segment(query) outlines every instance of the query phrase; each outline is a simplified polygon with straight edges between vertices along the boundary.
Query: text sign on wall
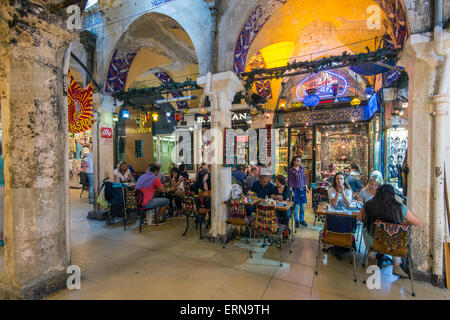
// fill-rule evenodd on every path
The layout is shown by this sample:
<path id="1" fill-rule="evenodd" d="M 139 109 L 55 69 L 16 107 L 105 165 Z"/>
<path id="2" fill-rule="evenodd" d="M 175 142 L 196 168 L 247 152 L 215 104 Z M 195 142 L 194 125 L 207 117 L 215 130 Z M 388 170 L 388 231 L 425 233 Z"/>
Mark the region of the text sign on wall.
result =
<path id="1" fill-rule="evenodd" d="M 102 127 L 101 130 L 101 137 L 104 138 L 108 139 L 113 137 L 113 135 L 112 128 L 104 127 Z"/>
<path id="2" fill-rule="evenodd" d="M 172 1 L 174 0 L 152 0 L 151 2 L 151 6 L 154 7 L 161 5 L 168 2 Z"/>

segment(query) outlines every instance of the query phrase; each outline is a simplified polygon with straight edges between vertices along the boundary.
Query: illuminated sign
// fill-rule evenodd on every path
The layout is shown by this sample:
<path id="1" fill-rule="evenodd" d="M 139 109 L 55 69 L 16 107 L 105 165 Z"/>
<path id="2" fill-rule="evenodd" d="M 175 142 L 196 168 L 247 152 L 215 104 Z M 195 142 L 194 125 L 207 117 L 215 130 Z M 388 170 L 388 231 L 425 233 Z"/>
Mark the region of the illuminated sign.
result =
<path id="1" fill-rule="evenodd" d="M 345 77 L 344 77 L 339 74 L 328 71 L 322 71 L 317 74 L 313 74 L 307 77 L 300 82 L 297 87 L 296 92 L 297 99 L 302 102 L 306 95 L 305 92 L 308 89 L 312 88 L 316 89 L 315 94 L 322 98 L 333 98 L 333 84 L 337 83 L 339 87 L 337 91 L 337 96 L 343 96 L 347 92 L 348 86 L 348 82 Z"/>
<path id="2" fill-rule="evenodd" d="M 129 134 L 137 134 L 152 133 L 151 128 L 137 128 L 135 129 L 126 129 L 126 133 Z"/>

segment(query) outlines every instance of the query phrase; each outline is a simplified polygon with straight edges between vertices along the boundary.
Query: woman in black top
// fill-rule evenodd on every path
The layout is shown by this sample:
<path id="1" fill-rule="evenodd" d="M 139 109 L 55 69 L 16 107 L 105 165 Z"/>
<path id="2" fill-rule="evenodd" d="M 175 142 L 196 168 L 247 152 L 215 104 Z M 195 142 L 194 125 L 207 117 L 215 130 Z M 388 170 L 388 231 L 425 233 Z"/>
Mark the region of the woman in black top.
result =
<path id="1" fill-rule="evenodd" d="M 271 194 L 271 198 L 275 199 L 278 201 L 286 201 L 290 199 L 290 191 L 288 187 L 286 185 L 286 178 L 281 175 L 277 175 L 274 180 L 276 185 Z M 277 211 L 277 216 L 279 223 L 288 226 L 291 213 L 291 210 L 290 210 L 286 212 L 282 211 Z"/>

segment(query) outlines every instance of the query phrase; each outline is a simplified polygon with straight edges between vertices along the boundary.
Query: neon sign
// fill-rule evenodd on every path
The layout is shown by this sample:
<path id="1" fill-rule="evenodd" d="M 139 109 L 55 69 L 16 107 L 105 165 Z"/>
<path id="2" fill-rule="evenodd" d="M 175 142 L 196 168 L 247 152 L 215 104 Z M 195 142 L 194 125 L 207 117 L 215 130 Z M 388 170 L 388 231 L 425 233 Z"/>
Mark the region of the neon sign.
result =
<path id="1" fill-rule="evenodd" d="M 337 82 L 340 85 L 336 96 L 343 96 L 347 92 L 348 86 L 348 82 L 346 78 L 336 73 L 328 71 L 322 71 L 318 74 L 313 74 L 307 77 L 301 81 L 298 85 L 296 90 L 296 94 L 298 101 L 303 101 L 305 98 L 305 91 L 309 88 L 305 86 L 309 83 L 314 83 L 316 91 L 315 94 L 322 98 L 333 98 L 333 84 Z"/>

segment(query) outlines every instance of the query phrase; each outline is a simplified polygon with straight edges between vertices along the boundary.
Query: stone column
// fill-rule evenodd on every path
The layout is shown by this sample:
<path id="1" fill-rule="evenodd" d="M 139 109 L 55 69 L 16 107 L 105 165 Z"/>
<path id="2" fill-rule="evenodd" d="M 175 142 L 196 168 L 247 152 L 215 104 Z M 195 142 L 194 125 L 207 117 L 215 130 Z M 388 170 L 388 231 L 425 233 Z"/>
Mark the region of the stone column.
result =
<path id="1" fill-rule="evenodd" d="M 212 132 L 211 150 L 212 154 L 211 173 L 211 224 L 210 233 L 211 237 L 224 236 L 226 233 L 227 208 L 224 202 L 229 199 L 231 190 L 231 168 L 223 167 L 223 151 L 224 143 L 223 136 L 224 128 L 231 128 L 231 105 L 235 94 L 243 89 L 243 84 L 233 72 L 226 72 L 212 75 L 208 93 L 207 75 L 197 79 L 198 84 L 205 88 L 205 94 L 212 96 L 211 128 Z"/>
<path id="2" fill-rule="evenodd" d="M 432 274 L 433 258 L 435 262 L 440 257 L 433 257 L 433 251 L 438 244 L 433 241 L 436 235 L 442 233 L 442 225 L 438 231 L 433 223 L 436 211 L 433 205 L 435 172 L 434 165 L 436 135 L 434 123 L 434 115 L 433 96 L 438 92 L 438 86 L 441 76 L 440 59 L 433 52 L 433 42 L 430 42 L 430 37 L 422 35 L 412 35 L 405 46 L 400 62 L 407 70 L 409 78 L 408 134 L 409 134 L 408 161 L 410 169 L 408 177 L 408 206 L 422 221 L 424 225 L 421 229 L 413 227 L 412 232 L 412 255 L 416 276 L 429 280 Z M 449 139 L 443 139 L 444 159 L 450 159 L 449 149 L 450 143 Z M 445 137 L 449 134 L 450 121 L 447 115 L 442 121 L 446 124 L 442 126 L 445 132 L 441 134 Z M 434 283 L 439 282 L 437 275 L 433 275 Z M 440 242 L 438 246 L 442 248 L 442 236 L 439 236 Z"/>
<path id="3" fill-rule="evenodd" d="M 34 2 L 5 2 L 0 3 L 0 25 L 1 73 L 0 77 L 3 133 L 5 192 L 4 219 L 5 229 L 5 248 L 4 271 L 0 277 L 0 298 L 19 299 L 38 299 L 66 285 L 66 270 L 70 263 L 70 221 L 68 201 L 68 138 L 67 109 L 63 92 L 63 62 L 65 50 L 76 35 L 66 31 L 64 22 L 48 12 L 45 7 Z"/>

